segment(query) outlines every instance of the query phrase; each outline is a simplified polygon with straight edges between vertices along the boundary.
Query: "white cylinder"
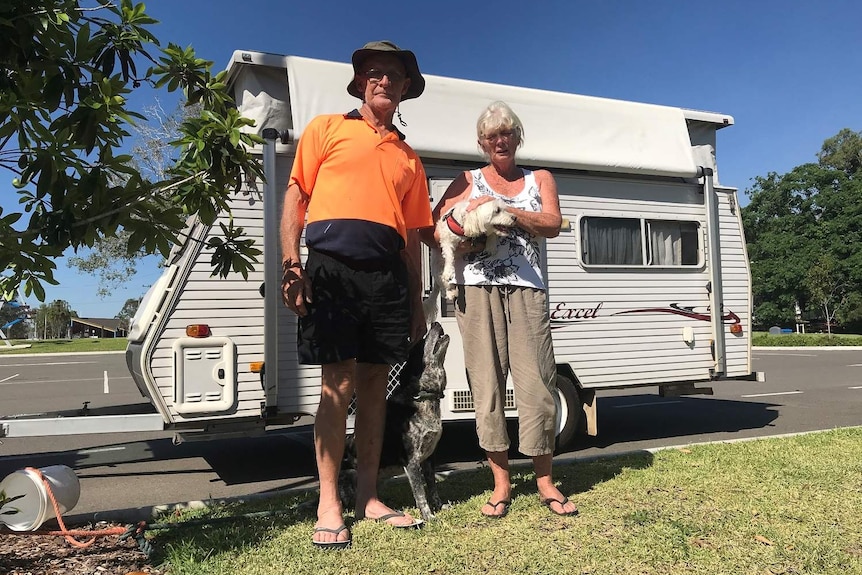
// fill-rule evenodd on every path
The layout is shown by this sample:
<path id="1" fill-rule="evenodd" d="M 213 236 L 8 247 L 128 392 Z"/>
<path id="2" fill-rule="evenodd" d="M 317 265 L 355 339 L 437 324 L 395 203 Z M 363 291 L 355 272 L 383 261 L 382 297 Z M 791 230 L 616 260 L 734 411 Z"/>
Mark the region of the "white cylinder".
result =
<path id="1" fill-rule="evenodd" d="M 30 531 L 38 529 L 43 523 L 56 515 L 46 486 L 36 472 L 30 469 L 22 469 L 14 472 L 0 482 L 0 490 L 7 499 L 16 498 L 0 508 L 0 521 L 13 531 Z M 56 465 L 43 468 L 39 470 L 48 483 L 62 513 L 69 511 L 77 504 L 80 496 L 80 482 L 72 469 L 64 465 Z"/>

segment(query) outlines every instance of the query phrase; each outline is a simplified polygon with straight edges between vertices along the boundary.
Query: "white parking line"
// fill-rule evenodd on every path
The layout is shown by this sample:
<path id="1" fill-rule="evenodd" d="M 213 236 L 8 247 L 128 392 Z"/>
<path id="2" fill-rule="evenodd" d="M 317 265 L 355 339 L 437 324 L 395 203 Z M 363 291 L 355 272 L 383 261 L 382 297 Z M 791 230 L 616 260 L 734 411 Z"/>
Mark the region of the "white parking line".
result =
<path id="1" fill-rule="evenodd" d="M 54 380 L 32 380 L 26 381 L 6 382 L 12 378 L 7 378 L 7 380 L 0 381 L 0 385 L 17 385 L 34 384 L 57 383 L 83 382 L 98 381 L 103 381 L 103 378 L 68 379 Z M 131 375 L 123 377 L 116 377 L 112 380 L 132 379 Z"/>
<path id="2" fill-rule="evenodd" d="M 672 401 L 652 402 L 646 402 L 631 404 L 612 406 L 615 408 L 626 408 L 646 406 L 660 406 L 672 404 L 682 403 L 682 401 L 676 400 Z"/>
<path id="3" fill-rule="evenodd" d="M 783 395 L 802 394 L 802 391 L 796 390 L 798 391 L 777 392 L 769 393 L 753 394 L 741 395 L 742 398 L 753 398 L 757 397 L 778 396 Z"/>
<path id="4" fill-rule="evenodd" d="M 847 366 L 850 367 L 862 367 L 862 364 L 851 364 Z"/>
<path id="5" fill-rule="evenodd" d="M 89 364 L 93 364 L 98 362 L 90 361 L 75 361 L 73 362 L 56 362 L 34 363 L 8 364 L 0 364 L 0 367 L 34 367 L 49 366 L 66 365 Z"/>
<path id="6" fill-rule="evenodd" d="M 90 454 L 106 452 L 121 451 L 125 450 L 127 448 L 124 446 L 117 447 L 111 447 L 99 448 L 87 449 L 78 451 L 79 454 Z"/>
<path id="7" fill-rule="evenodd" d="M 848 389 L 854 390 L 858 390 L 862 389 L 862 386 L 850 386 L 852 387 L 848 387 Z"/>
<path id="8" fill-rule="evenodd" d="M 8 377 L 1 380 L 0 379 L 0 384 L 1 384 L 15 378 L 19 376 L 21 374 L 15 374 L 13 375 Z"/>
<path id="9" fill-rule="evenodd" d="M 758 354 L 763 354 L 770 357 L 775 356 L 787 356 L 808 357 L 817 357 L 817 354 L 795 353 L 779 352 L 759 351 Z"/>

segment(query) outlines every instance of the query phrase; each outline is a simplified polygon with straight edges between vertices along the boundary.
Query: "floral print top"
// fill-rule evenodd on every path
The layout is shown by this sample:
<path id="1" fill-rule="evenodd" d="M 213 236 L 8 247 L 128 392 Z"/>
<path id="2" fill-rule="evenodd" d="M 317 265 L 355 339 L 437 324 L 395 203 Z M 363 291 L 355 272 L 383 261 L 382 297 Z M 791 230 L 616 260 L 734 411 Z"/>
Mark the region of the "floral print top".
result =
<path id="1" fill-rule="evenodd" d="M 511 228 L 507 237 L 498 237 L 496 243 L 492 243 L 488 251 L 468 253 L 456 259 L 456 283 L 462 285 L 509 285 L 530 287 L 545 290 L 545 284 L 541 269 L 542 251 L 545 239 L 535 237 L 518 226 Z M 524 176 L 524 189 L 514 197 L 503 196 L 494 191 L 486 181 L 480 168 L 470 172 L 473 181 L 470 199 L 488 195 L 501 200 L 509 206 L 527 211 L 541 212 L 542 206 L 538 185 L 532 171 L 522 169 Z"/>

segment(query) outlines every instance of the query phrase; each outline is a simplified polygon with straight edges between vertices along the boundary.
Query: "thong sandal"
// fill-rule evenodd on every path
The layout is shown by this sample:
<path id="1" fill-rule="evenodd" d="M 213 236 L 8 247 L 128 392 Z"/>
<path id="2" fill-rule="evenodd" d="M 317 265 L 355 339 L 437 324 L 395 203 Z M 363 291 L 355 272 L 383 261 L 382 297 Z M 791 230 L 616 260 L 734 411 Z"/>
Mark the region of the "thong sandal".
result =
<path id="1" fill-rule="evenodd" d="M 397 529 L 419 529 L 425 522 L 419 519 L 414 519 L 412 523 L 406 524 L 395 524 L 387 522 L 391 519 L 405 517 L 406 517 L 406 514 L 400 511 L 395 511 L 376 518 L 368 518 L 378 522 L 383 523 Z"/>
<path id="2" fill-rule="evenodd" d="M 579 512 L 577 508 L 572 511 L 568 512 L 559 512 L 555 510 L 552 506 L 553 502 L 559 504 L 562 509 L 570 500 L 565 496 L 562 500 L 560 500 L 553 498 L 549 498 L 542 500 L 542 504 L 546 506 L 553 513 L 560 516 L 573 516 L 578 515 Z"/>
<path id="3" fill-rule="evenodd" d="M 350 547 L 352 543 L 352 538 L 348 531 L 348 539 L 344 540 L 326 541 L 317 541 L 313 539 L 312 542 L 315 547 L 326 549 L 344 549 Z M 324 532 L 333 534 L 337 537 L 341 532 L 347 530 L 347 526 L 343 524 L 337 528 L 332 528 L 318 527 L 314 528 L 314 533 Z"/>
<path id="4" fill-rule="evenodd" d="M 502 505 L 502 509 L 501 513 L 497 514 L 489 514 L 481 512 L 483 516 L 488 518 L 495 519 L 499 519 L 504 517 L 508 514 L 512 501 L 509 499 L 505 499 L 499 501 L 495 503 L 490 500 L 487 501 L 486 504 L 492 507 L 496 511 L 498 507 Z"/>

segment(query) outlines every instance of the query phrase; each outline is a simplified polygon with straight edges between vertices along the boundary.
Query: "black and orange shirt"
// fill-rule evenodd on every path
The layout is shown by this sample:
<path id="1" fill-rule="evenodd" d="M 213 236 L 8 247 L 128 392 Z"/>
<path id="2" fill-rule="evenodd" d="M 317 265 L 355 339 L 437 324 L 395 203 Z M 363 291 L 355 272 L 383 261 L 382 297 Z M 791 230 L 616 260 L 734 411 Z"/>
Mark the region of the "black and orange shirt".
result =
<path id="1" fill-rule="evenodd" d="M 387 259 L 397 254 L 406 244 L 407 230 L 433 225 L 425 170 L 417 154 L 405 142 L 402 134 L 396 130 L 382 138 L 374 127 L 355 110 L 347 114 L 316 116 L 307 126 L 299 140 L 289 182 L 296 183 L 309 197 L 305 244 L 316 250 L 358 261 Z"/>

